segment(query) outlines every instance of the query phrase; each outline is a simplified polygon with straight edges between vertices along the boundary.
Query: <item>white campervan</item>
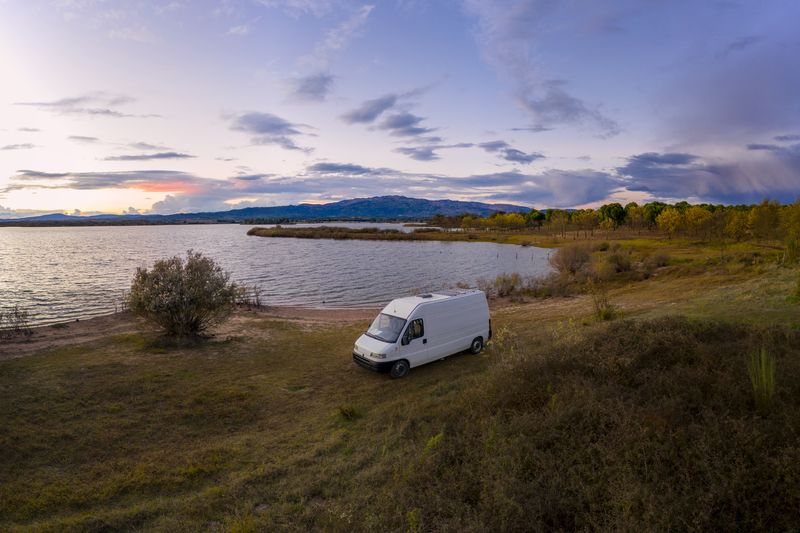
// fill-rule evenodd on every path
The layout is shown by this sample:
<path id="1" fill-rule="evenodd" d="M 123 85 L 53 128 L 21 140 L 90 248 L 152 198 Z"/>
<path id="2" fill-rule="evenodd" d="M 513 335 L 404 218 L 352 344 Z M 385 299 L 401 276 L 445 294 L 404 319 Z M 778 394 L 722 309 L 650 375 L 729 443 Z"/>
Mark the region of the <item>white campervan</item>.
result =
<path id="1" fill-rule="evenodd" d="M 404 377 L 411 368 L 469 349 L 473 353 L 479 353 L 492 334 L 488 306 L 485 294 L 481 290 L 469 289 L 465 290 L 444 290 L 433 293 L 396 299 L 389 303 L 374 320 L 368 330 L 356 340 L 353 352 L 354 361 L 362 367 L 381 372 L 389 372 L 392 378 Z"/>

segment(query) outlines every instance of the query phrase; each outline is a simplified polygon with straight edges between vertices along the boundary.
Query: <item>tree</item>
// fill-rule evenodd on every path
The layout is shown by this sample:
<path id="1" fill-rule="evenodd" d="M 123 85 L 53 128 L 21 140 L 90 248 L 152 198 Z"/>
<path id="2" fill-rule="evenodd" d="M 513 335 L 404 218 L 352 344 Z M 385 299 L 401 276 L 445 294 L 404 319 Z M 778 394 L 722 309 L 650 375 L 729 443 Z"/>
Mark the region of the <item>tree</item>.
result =
<path id="1" fill-rule="evenodd" d="M 686 227 L 696 236 L 698 236 L 706 231 L 712 219 L 712 213 L 705 208 L 698 206 L 692 206 L 685 211 L 684 218 Z"/>
<path id="2" fill-rule="evenodd" d="M 736 241 L 740 241 L 746 238 L 749 232 L 749 218 L 748 213 L 737 210 L 733 210 L 728 213 L 727 221 L 724 230 L 724 234 L 728 237 Z"/>
<path id="3" fill-rule="evenodd" d="M 625 221 L 632 229 L 637 230 L 643 226 L 645 220 L 644 213 L 644 208 L 633 202 L 631 202 L 625 206 Z"/>
<path id="4" fill-rule="evenodd" d="M 608 219 L 612 221 L 614 227 L 617 227 L 623 223 L 625 219 L 625 209 L 618 203 L 612 203 L 601 206 L 599 209 L 601 221 Z"/>
<path id="5" fill-rule="evenodd" d="M 681 229 L 683 222 L 683 215 L 679 210 L 673 207 L 668 207 L 660 213 L 656 219 L 656 221 L 658 228 L 667 233 L 670 240 L 674 234 Z"/>
<path id="6" fill-rule="evenodd" d="M 644 218 L 646 223 L 651 227 L 657 225 L 656 220 L 663 210 L 666 209 L 667 205 L 661 202 L 651 202 L 646 204 L 643 208 Z"/>
<path id="7" fill-rule="evenodd" d="M 230 275 L 211 259 L 190 250 L 185 261 L 179 256 L 156 261 L 151 269 L 139 268 L 134 277 L 128 300 L 130 311 L 161 327 L 167 335 L 180 338 L 199 336 L 228 318 L 233 311 L 238 288 L 235 283 L 230 282 Z"/>
<path id="8" fill-rule="evenodd" d="M 753 235 L 756 239 L 767 240 L 777 239 L 780 228 L 780 204 L 766 199 L 759 205 L 754 207 L 750 212 L 750 225 Z"/>

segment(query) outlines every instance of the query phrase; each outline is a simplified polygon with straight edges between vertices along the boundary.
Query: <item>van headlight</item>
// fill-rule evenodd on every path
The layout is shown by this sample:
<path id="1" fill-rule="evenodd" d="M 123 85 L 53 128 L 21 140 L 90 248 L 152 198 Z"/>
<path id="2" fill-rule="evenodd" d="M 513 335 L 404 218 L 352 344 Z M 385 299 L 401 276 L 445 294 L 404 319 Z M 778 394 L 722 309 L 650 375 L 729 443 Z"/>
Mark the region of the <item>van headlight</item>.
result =
<path id="1" fill-rule="evenodd" d="M 371 355 L 373 358 L 380 359 L 384 359 L 388 356 L 386 354 L 376 353 L 372 352 Z"/>

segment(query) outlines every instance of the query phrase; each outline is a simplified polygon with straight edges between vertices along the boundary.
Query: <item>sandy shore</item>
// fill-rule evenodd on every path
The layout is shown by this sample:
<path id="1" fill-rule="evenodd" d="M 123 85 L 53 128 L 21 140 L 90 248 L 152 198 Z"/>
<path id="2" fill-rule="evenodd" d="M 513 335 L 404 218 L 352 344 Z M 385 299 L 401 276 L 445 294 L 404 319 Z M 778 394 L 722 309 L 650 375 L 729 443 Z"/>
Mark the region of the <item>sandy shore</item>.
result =
<path id="1" fill-rule="evenodd" d="M 128 313 L 118 313 L 104 316 L 53 325 L 33 327 L 33 335 L 26 339 L 22 338 L 0 341 L 0 360 L 21 357 L 45 350 L 64 346 L 90 343 L 108 336 L 135 332 L 151 328 L 145 322 Z M 376 308 L 340 309 L 272 306 L 253 310 L 243 309 L 237 310 L 231 322 L 224 328 L 229 334 L 243 318 L 274 318 L 294 321 L 326 323 L 363 321 L 369 322 L 380 309 Z"/>

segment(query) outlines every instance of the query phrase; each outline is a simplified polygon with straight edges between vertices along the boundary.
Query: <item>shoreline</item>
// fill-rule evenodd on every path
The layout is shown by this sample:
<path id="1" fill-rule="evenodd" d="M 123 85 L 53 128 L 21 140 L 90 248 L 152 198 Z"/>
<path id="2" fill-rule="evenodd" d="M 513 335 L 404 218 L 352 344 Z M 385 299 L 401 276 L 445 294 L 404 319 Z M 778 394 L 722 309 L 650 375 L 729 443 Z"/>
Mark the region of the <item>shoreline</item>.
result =
<path id="1" fill-rule="evenodd" d="M 62 347 L 86 344 L 112 336 L 155 330 L 144 321 L 134 316 L 130 312 L 124 311 L 82 319 L 76 319 L 71 321 L 31 326 L 31 337 L 19 337 L 0 342 L 0 361 L 31 355 L 35 353 Z M 213 332 L 214 336 L 221 337 L 237 334 L 237 326 L 242 326 L 247 319 L 258 318 L 273 319 L 304 323 L 347 323 L 372 320 L 381 307 L 357 308 L 318 308 L 298 306 L 265 306 L 260 308 L 249 309 L 245 307 L 236 310 L 229 321 Z"/>

